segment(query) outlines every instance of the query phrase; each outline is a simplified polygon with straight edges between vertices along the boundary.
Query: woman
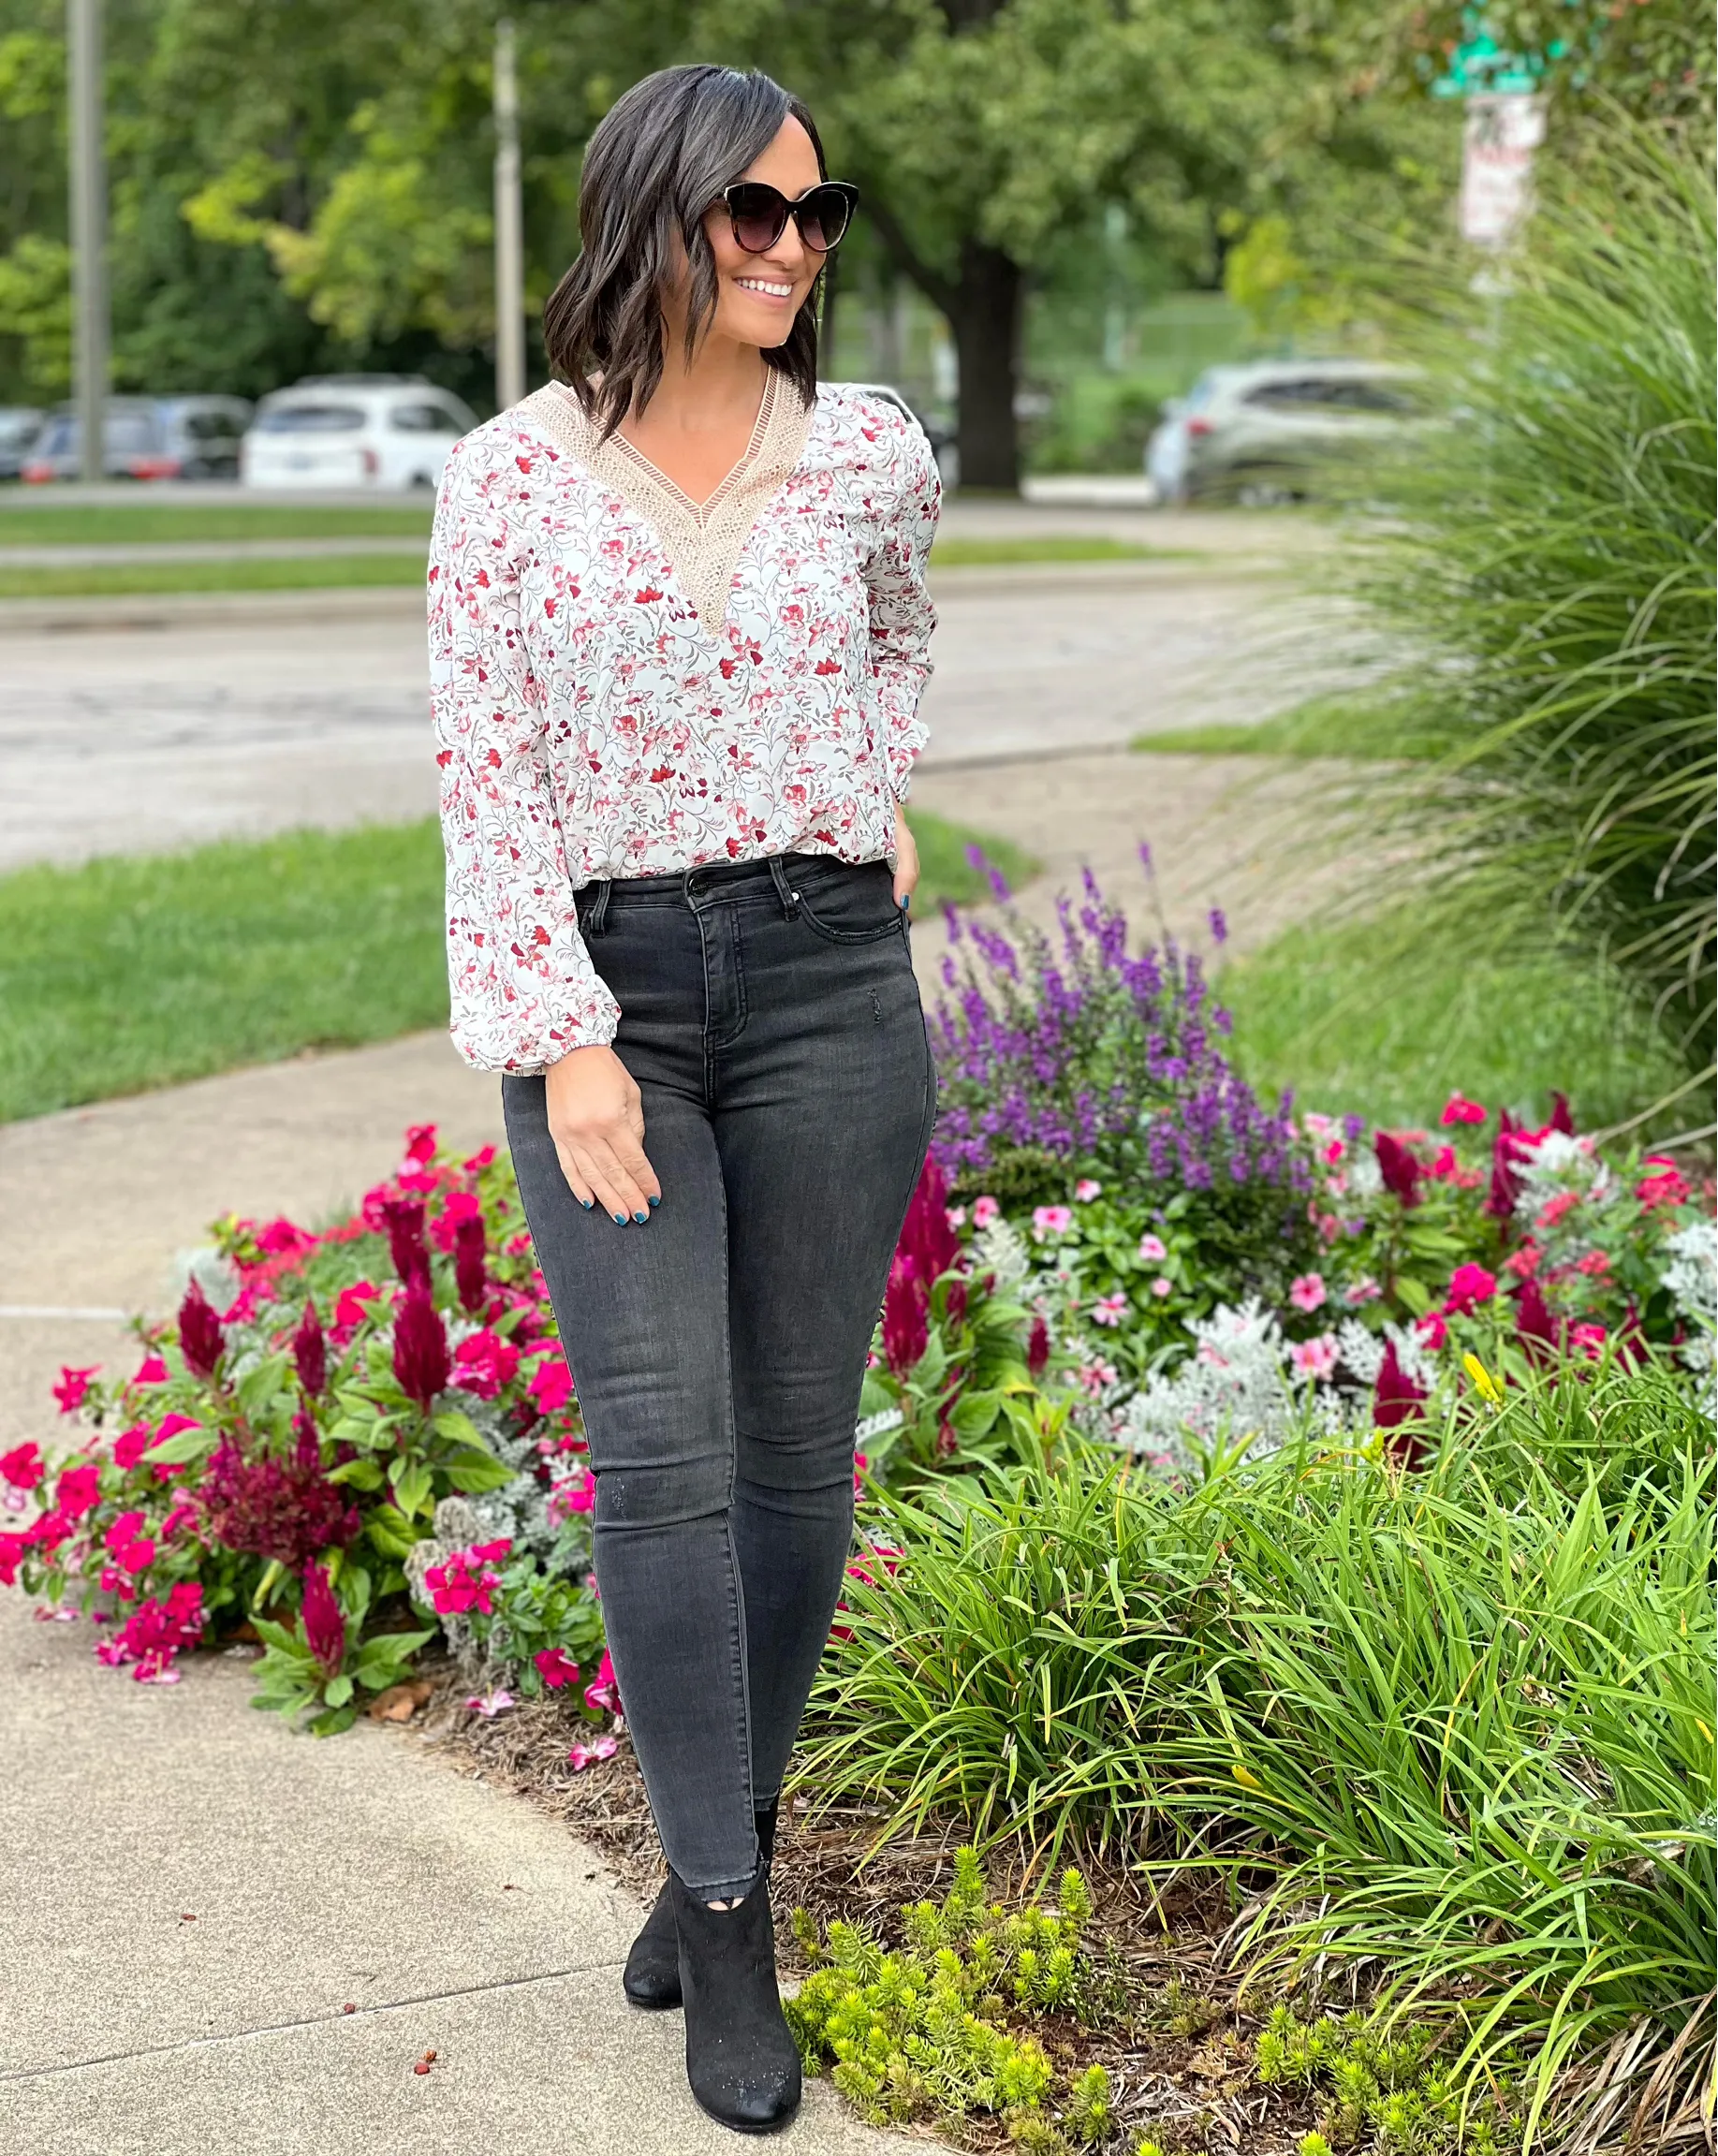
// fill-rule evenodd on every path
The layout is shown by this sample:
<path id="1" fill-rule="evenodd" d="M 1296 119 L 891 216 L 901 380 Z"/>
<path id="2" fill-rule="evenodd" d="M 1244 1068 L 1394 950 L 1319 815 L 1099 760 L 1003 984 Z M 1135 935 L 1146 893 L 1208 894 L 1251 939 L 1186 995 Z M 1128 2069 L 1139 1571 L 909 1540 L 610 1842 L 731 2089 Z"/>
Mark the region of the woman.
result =
<path id="1" fill-rule="evenodd" d="M 463 439 L 447 464 L 430 566 L 432 668 L 443 780 L 454 1040 L 470 1063 L 499 1071 L 520 1189 L 579 1389 L 596 1480 L 595 1551 L 612 1659 L 670 1872 L 624 1979 L 639 2005 L 684 2004 L 689 2082 L 707 2112 L 742 2131 L 783 2124 L 799 2103 L 799 2061 L 779 2004 L 767 1882 L 780 1784 L 837 1600 L 852 1532 L 852 1441 L 866 1355 L 892 1251 L 932 1130 L 935 1087 L 905 929 L 918 859 L 901 808 L 923 735 L 917 714 L 932 621 L 923 578 L 940 492 L 923 433 L 881 400 L 816 386 L 815 286 L 857 197 L 828 179 L 810 113 L 764 76 L 688 66 L 653 75 L 624 95 L 593 135 L 581 179 L 581 254 L 547 305 L 546 340 L 559 380 Z"/>

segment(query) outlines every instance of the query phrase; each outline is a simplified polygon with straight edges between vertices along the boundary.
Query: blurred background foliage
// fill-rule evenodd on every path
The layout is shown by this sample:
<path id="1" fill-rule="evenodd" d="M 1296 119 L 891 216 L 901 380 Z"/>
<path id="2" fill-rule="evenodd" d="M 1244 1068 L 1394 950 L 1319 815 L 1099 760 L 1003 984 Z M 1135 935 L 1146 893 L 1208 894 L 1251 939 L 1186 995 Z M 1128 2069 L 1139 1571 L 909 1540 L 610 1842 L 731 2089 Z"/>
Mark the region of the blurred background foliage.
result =
<path id="1" fill-rule="evenodd" d="M 922 402 L 959 407 L 967 483 L 1012 486 L 1020 467 L 1132 470 L 1161 403 L 1215 359 L 1301 343 L 1375 343 L 1374 267 L 1394 240 L 1447 233 L 1460 158 L 1459 110 L 1428 92 L 1463 30 L 1461 7 L 1385 0 L 509 0 L 521 49 L 529 303 L 535 310 L 577 248 L 578 163 L 592 126 L 622 89 L 651 67 L 698 56 L 764 66 L 813 102 L 835 165 L 862 184 L 868 211 L 840 262 L 831 374 L 890 377 Z M 358 367 L 422 372 L 487 410 L 492 374 L 490 69 L 495 0 L 111 0 L 108 26 L 116 374 L 120 388 L 257 393 L 309 372 Z M 64 11 L 59 0 L 0 0 L 0 401 L 41 401 L 66 393 L 69 371 L 64 158 Z M 1488 17 L 1526 49 L 1564 48 L 1546 82 L 1564 105 L 1607 97 L 1678 129 L 1710 130 L 1712 0 L 1522 0 Z"/>

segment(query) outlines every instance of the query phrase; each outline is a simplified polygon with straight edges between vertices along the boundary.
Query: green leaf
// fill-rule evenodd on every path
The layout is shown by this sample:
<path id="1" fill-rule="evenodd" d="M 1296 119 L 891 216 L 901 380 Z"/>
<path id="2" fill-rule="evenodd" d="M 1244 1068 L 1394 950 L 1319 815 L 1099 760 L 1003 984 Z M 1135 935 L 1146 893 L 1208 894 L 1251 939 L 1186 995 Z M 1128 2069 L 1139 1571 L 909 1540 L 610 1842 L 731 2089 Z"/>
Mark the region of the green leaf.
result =
<path id="1" fill-rule="evenodd" d="M 501 1488 L 512 1479 L 514 1471 L 489 1454 L 467 1451 L 460 1455 L 442 1471 L 453 1490 L 467 1494 L 474 1494 Z"/>
<path id="2" fill-rule="evenodd" d="M 310 1734 L 319 1738 L 342 1733 L 352 1726 L 357 1718 L 358 1709 L 351 1704 L 336 1709 L 331 1709 L 315 1717 L 307 1725 Z"/>
<path id="3" fill-rule="evenodd" d="M 268 1356 L 240 1379 L 234 1387 L 235 1396 L 246 1416 L 253 1420 L 260 1418 L 265 1409 L 276 1395 L 286 1388 L 291 1358 L 286 1352 Z"/>
<path id="4" fill-rule="evenodd" d="M 1398 1275 L 1393 1283 L 1395 1295 L 1415 1317 L 1422 1316 L 1431 1307 L 1433 1300 L 1432 1291 L 1417 1279 L 1407 1275 Z"/>
<path id="5" fill-rule="evenodd" d="M 326 1477 L 330 1483 L 346 1485 L 365 1492 L 372 1492 L 383 1487 L 384 1476 L 380 1464 L 374 1459 L 361 1455 L 330 1470 Z"/>
<path id="6" fill-rule="evenodd" d="M 302 1654 L 307 1651 L 292 1630 L 277 1622 L 256 1617 L 252 1621 L 258 1635 L 270 1649 L 284 1653 Z"/>
<path id="7" fill-rule="evenodd" d="M 439 1411 L 432 1419 L 431 1428 L 435 1433 L 458 1444 L 482 1449 L 483 1444 L 481 1434 L 468 1415 L 459 1409 Z"/>
<path id="8" fill-rule="evenodd" d="M 345 1706 L 353 1696 L 353 1680 L 350 1675 L 340 1674 L 328 1681 L 324 1695 L 328 1705 L 333 1708 Z"/>
<path id="9" fill-rule="evenodd" d="M 433 1485 L 433 1471 L 422 1461 L 402 1456 L 389 1464 L 389 1476 L 399 1510 L 408 1519 L 427 1510 Z"/>
<path id="10" fill-rule="evenodd" d="M 180 1465 L 201 1459 L 213 1449 L 218 1441 L 219 1432 L 200 1427 L 196 1429 L 183 1430 L 148 1449 L 147 1459 L 150 1465 Z"/>

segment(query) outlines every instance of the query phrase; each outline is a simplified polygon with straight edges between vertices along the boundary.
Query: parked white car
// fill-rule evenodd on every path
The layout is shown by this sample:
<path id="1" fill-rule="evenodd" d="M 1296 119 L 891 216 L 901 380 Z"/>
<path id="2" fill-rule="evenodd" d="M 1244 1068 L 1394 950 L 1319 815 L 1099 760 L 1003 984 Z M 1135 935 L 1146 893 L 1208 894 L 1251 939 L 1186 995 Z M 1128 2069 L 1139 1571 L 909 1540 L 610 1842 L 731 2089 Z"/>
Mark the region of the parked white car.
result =
<path id="1" fill-rule="evenodd" d="M 1351 358 L 1226 364 L 1206 370 L 1185 399 L 1169 400 L 1147 447 L 1145 466 L 1159 502 L 1180 503 L 1203 498 L 1262 504 L 1297 498 L 1315 485 L 1320 468 L 1395 435 L 1423 418 L 1415 368 Z"/>
<path id="2" fill-rule="evenodd" d="M 242 446 L 240 475 L 243 485 L 260 488 L 360 488 L 389 491 L 435 488 L 451 446 L 478 422 L 460 398 L 420 377 L 372 374 L 310 377 L 262 399 Z"/>

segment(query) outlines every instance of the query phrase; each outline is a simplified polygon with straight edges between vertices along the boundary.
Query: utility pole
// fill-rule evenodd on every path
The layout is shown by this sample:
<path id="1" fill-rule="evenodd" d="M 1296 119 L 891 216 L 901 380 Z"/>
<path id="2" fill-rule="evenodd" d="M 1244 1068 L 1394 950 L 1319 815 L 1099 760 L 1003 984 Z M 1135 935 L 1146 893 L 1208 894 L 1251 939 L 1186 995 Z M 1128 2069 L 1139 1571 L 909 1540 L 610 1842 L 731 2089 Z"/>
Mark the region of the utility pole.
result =
<path id="1" fill-rule="evenodd" d="M 71 226 L 75 318 L 74 375 L 82 478 L 95 484 L 105 477 L 105 418 L 110 363 L 109 306 L 106 255 L 106 184 L 103 123 L 101 0 L 67 0 Z"/>
<path id="2" fill-rule="evenodd" d="M 505 410 L 520 402 L 525 392 L 522 206 L 518 117 L 518 96 L 514 25 L 506 18 L 497 23 L 493 59 L 493 113 L 496 143 L 494 164 L 495 393 L 498 409 Z"/>

